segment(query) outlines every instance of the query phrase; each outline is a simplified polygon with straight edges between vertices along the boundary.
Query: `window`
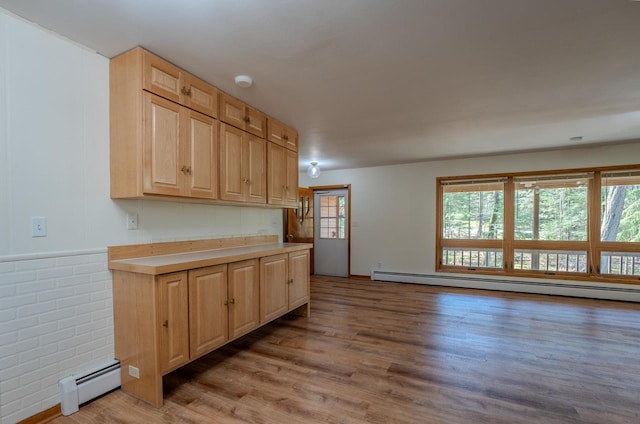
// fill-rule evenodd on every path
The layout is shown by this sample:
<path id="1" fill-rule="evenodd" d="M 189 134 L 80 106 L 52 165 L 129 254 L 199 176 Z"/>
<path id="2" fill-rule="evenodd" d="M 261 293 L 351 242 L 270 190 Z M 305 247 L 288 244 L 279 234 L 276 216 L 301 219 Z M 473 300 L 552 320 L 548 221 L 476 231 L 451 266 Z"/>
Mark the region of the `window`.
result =
<path id="1" fill-rule="evenodd" d="M 484 179 L 464 181 L 449 181 L 442 184 L 442 205 L 443 209 L 441 255 L 443 263 L 448 266 L 458 266 L 470 268 L 486 268 L 491 269 L 502 268 L 503 257 L 502 244 L 504 229 L 504 184 L 507 179 Z"/>
<path id="2" fill-rule="evenodd" d="M 609 168 L 595 169 L 591 172 L 559 171 L 449 178 L 438 178 L 438 206 L 437 269 L 443 271 L 498 273 L 508 275 L 553 276 L 563 275 L 578 279 L 609 278 L 613 281 L 626 281 L 640 277 L 640 165 L 627 169 Z"/>
<path id="3" fill-rule="evenodd" d="M 637 248 L 640 243 L 640 170 L 623 170 L 611 172 L 602 172 L 600 197 L 601 201 L 599 236 L 603 248 L 600 253 L 600 261 L 599 270 L 600 274 L 627 276 L 640 276 L 640 252 Z"/>
<path id="4" fill-rule="evenodd" d="M 320 195 L 320 238 L 329 239 L 346 239 L 345 197 L 343 195 Z"/>

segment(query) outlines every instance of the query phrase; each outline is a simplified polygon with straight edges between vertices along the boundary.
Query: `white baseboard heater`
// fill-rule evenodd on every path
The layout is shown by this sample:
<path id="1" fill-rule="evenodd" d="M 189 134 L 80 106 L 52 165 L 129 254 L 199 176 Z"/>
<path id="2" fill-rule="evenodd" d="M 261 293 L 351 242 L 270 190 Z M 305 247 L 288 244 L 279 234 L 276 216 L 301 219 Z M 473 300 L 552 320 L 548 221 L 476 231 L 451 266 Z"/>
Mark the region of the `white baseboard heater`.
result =
<path id="1" fill-rule="evenodd" d="M 371 280 L 421 284 L 480 289 L 556 295 L 626 301 L 640 302 L 640 286 L 617 284 L 604 284 L 558 280 L 552 281 L 486 278 L 463 276 L 419 274 L 388 271 L 373 268 L 371 272 Z"/>
<path id="2" fill-rule="evenodd" d="M 105 364 L 82 373 L 69 376 L 59 380 L 60 399 L 62 415 L 66 416 L 78 411 L 80 405 L 114 389 L 118 388 L 121 384 L 120 369 L 120 363 L 116 359 Z"/>

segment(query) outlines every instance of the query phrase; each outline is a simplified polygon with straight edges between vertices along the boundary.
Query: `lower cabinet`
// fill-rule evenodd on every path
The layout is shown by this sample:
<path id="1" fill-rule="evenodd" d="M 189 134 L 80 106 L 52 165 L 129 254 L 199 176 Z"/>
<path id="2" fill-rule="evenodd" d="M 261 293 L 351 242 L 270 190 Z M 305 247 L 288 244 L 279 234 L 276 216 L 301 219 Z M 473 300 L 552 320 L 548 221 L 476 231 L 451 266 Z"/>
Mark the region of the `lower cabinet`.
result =
<path id="1" fill-rule="evenodd" d="M 150 275 L 133 272 L 113 270 L 114 325 L 116 358 L 121 361 L 122 390 L 156 406 L 162 406 L 162 376 L 167 373 L 282 315 L 306 304 L 304 315 L 308 315 L 309 295 L 309 249 L 276 255 L 158 275 Z"/>
<path id="2" fill-rule="evenodd" d="M 260 297 L 261 319 L 262 324 L 270 321 L 289 311 L 308 303 L 310 298 L 309 271 L 309 250 L 262 257 L 260 261 Z"/>

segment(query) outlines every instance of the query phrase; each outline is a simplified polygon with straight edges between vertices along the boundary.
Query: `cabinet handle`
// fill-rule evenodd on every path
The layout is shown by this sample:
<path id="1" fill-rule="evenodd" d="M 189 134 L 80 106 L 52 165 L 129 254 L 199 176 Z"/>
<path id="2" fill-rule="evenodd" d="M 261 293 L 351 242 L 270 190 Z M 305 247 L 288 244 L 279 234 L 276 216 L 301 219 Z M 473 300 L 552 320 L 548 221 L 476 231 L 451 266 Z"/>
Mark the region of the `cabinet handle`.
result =
<path id="1" fill-rule="evenodd" d="M 162 325 L 163 327 L 168 328 L 168 320 L 165 320 Z"/>
<path id="2" fill-rule="evenodd" d="M 226 299 L 224 302 L 225 307 L 226 306 L 228 306 L 228 302 Z"/>
<path id="3" fill-rule="evenodd" d="M 245 118 L 243 119 L 245 123 L 250 123 L 250 118 L 249 116 L 245 116 L 247 117 L 243 117 Z"/>
<path id="4" fill-rule="evenodd" d="M 232 298 L 230 303 L 233 304 L 235 304 L 235 298 Z"/>
<path id="5" fill-rule="evenodd" d="M 191 166 L 188 166 L 187 168 L 187 172 L 190 176 L 192 174 L 192 170 Z"/>
<path id="6" fill-rule="evenodd" d="M 244 182 L 247 184 L 250 184 L 250 180 L 247 178 L 246 177 Z"/>
<path id="7" fill-rule="evenodd" d="M 181 90 L 182 94 L 186 95 L 187 96 L 191 96 L 191 88 L 187 89 L 187 88 L 183 86 Z"/>
<path id="8" fill-rule="evenodd" d="M 288 135 L 284 134 L 282 138 L 286 141 L 290 140 L 289 139 Z"/>
<path id="9" fill-rule="evenodd" d="M 183 165 L 181 169 L 181 173 L 182 171 L 185 175 L 188 171 L 188 167 L 185 165 Z"/>

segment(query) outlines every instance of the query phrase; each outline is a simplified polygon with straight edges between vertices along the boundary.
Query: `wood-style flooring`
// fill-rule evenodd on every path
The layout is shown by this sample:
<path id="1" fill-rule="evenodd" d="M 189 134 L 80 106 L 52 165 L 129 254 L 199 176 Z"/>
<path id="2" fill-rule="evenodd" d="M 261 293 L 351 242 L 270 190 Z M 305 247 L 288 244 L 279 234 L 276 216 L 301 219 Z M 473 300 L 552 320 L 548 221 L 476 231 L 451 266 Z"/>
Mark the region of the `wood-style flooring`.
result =
<path id="1" fill-rule="evenodd" d="M 509 423 L 553 423 L 640 424 L 640 304 L 424 286 L 326 277 L 312 277 L 312 317 L 285 317 L 165 377 L 165 405 L 158 410 L 117 390 L 85 406 L 76 414 L 56 419 L 52 423 L 350 423 Z"/>

